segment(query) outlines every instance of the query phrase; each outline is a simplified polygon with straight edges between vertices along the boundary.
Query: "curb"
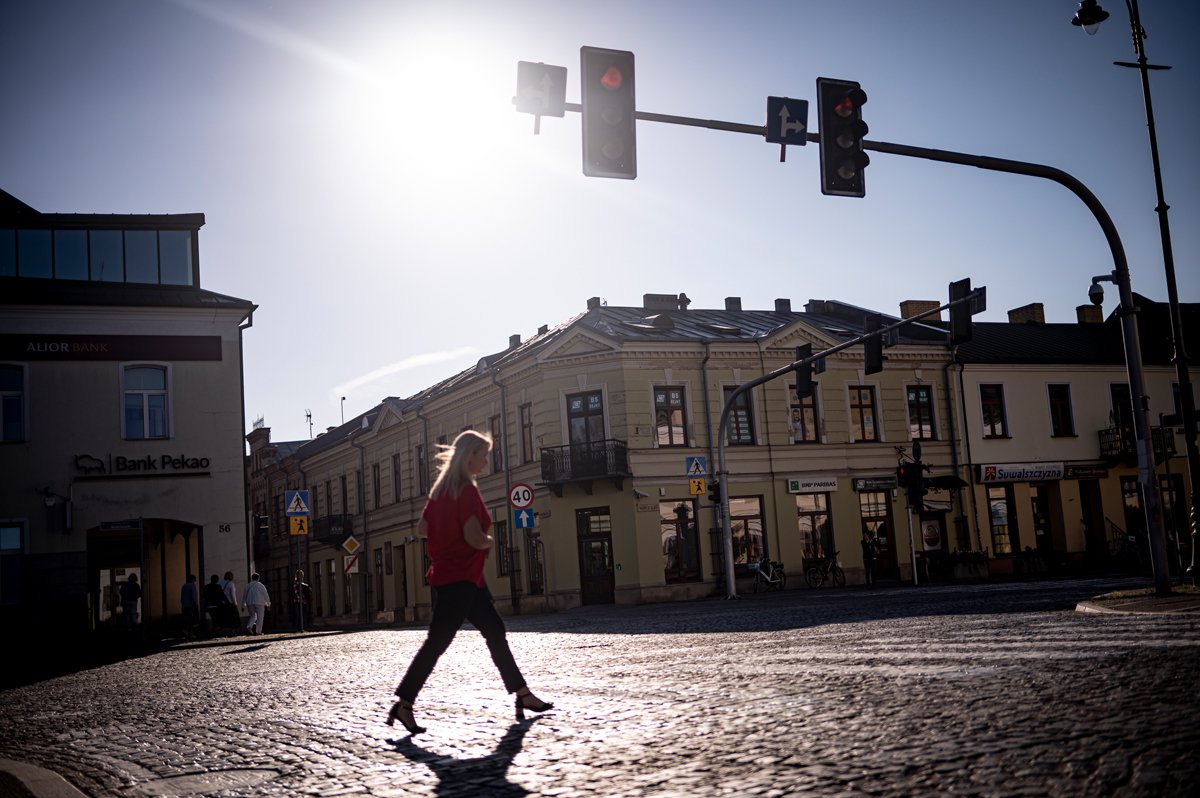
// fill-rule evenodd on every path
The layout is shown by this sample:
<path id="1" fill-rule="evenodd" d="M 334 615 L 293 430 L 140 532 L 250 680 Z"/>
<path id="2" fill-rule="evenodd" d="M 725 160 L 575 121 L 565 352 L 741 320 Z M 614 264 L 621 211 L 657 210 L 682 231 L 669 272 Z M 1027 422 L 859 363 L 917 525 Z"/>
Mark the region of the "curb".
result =
<path id="1" fill-rule="evenodd" d="M 8 759 L 0 759 L 0 797 L 9 798 L 87 798 L 84 794 L 56 773 L 36 766 Z"/>

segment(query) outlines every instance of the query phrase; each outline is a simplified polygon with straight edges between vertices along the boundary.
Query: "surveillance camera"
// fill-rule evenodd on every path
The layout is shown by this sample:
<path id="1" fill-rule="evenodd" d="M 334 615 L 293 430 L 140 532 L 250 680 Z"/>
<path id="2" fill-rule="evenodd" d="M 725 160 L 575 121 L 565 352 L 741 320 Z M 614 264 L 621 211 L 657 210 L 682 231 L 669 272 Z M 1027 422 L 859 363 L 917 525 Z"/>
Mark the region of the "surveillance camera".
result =
<path id="1" fill-rule="evenodd" d="M 1104 288 L 1098 283 L 1094 283 L 1089 287 L 1088 294 L 1089 298 L 1093 305 L 1102 305 L 1104 298 Z"/>
<path id="2" fill-rule="evenodd" d="M 649 494 L 636 489 L 634 489 L 633 492 L 635 499 L 645 499 L 649 497 Z"/>

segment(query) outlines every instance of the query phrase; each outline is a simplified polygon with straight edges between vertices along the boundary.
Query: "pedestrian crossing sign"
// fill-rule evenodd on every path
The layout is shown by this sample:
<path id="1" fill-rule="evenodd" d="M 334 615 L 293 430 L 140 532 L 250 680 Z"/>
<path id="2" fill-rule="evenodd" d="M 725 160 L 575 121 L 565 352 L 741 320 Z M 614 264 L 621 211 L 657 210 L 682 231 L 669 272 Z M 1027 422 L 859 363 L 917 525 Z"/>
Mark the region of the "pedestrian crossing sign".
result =
<path id="1" fill-rule="evenodd" d="M 308 534 L 308 515 L 303 516 L 294 516 L 289 518 L 289 525 L 290 535 L 295 536 L 304 536 Z"/>
<path id="2" fill-rule="evenodd" d="M 294 490 L 285 492 L 286 516 L 306 516 L 310 514 L 309 505 L 309 490 Z"/>

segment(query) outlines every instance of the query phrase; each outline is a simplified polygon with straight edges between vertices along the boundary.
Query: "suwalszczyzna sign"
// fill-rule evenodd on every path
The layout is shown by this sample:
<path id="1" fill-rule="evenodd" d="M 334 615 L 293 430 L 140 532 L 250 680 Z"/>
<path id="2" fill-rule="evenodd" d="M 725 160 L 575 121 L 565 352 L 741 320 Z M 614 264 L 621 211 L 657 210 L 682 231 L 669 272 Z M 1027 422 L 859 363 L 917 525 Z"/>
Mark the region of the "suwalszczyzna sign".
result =
<path id="1" fill-rule="evenodd" d="M 1059 480 L 1063 479 L 1065 470 L 1062 462 L 1055 463 L 1032 463 L 986 464 L 980 466 L 981 478 L 981 483 L 1025 481 L 1038 481 Z"/>

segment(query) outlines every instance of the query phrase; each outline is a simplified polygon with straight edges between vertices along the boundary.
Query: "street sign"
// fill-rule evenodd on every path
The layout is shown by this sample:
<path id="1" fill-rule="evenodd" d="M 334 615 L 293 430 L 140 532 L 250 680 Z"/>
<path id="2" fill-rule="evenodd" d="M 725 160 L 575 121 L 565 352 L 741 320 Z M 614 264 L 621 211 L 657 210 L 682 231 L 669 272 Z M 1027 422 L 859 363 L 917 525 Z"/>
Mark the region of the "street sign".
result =
<path id="1" fill-rule="evenodd" d="M 309 505 L 309 490 L 295 490 L 293 491 L 285 491 L 286 516 L 306 516 L 310 514 Z"/>
<path id="2" fill-rule="evenodd" d="M 767 97 L 767 120 L 765 138 L 768 143 L 806 145 L 807 139 L 808 101 L 782 97 Z"/>
<path id="3" fill-rule="evenodd" d="M 525 483 L 518 483 L 513 485 L 510 491 L 509 496 L 510 505 L 516 509 L 521 509 L 529 507 L 534 499 L 535 495 L 533 488 L 529 485 Z"/>
<path id="4" fill-rule="evenodd" d="M 538 63 L 518 61 L 518 84 L 515 102 L 517 111 L 542 116 L 565 117 L 565 86 L 567 79 L 567 68 Z"/>
<path id="5" fill-rule="evenodd" d="M 359 570 L 359 559 L 357 554 L 353 554 L 344 558 L 344 575 L 358 574 Z"/>
<path id="6" fill-rule="evenodd" d="M 534 528 L 535 512 L 531 509 L 519 509 L 514 512 L 514 527 L 520 529 L 530 529 Z"/>
<path id="7" fill-rule="evenodd" d="M 295 536 L 304 536 L 308 534 L 308 516 L 293 516 L 289 518 L 289 527 L 290 535 Z"/>
<path id="8" fill-rule="evenodd" d="M 361 545 L 353 535 L 347 537 L 342 546 L 345 551 L 350 554 L 355 554 L 361 547 Z"/>
<path id="9" fill-rule="evenodd" d="M 707 490 L 705 478 L 702 477 L 698 478 L 693 478 L 689 479 L 689 495 L 704 495 Z"/>
<path id="10" fill-rule="evenodd" d="M 706 457 L 702 456 L 689 456 L 685 458 L 686 477 L 690 478 L 703 477 L 708 475 Z"/>

